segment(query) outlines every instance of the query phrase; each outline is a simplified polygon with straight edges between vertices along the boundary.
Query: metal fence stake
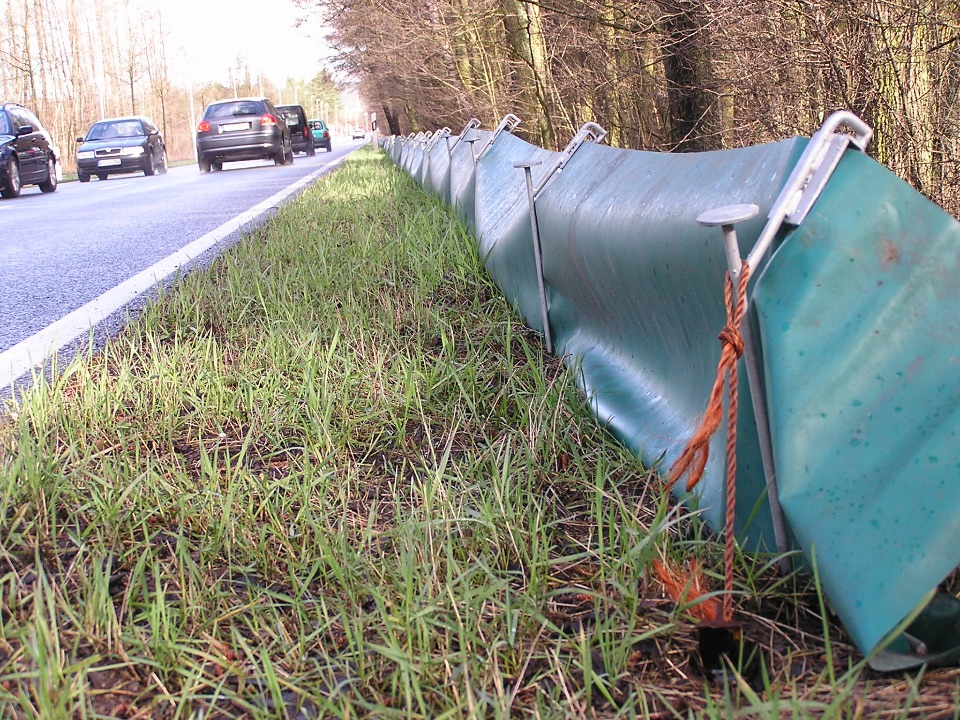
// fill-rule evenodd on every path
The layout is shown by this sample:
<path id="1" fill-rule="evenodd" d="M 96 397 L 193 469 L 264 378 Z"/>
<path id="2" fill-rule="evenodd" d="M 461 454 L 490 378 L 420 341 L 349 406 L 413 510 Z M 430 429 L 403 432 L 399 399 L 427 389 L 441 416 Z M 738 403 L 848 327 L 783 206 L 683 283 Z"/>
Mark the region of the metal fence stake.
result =
<path id="1" fill-rule="evenodd" d="M 764 388 L 762 384 L 760 363 L 752 333 L 749 314 L 745 312 L 740 331 L 744 344 L 744 361 L 747 372 L 767 490 L 777 552 L 784 556 L 788 551 L 785 520 L 780 502 Z M 698 223 L 706 227 L 721 226 L 728 268 L 734 287 L 738 284 L 743 262 L 735 230 L 735 223 L 750 219 L 759 213 L 759 208 L 753 204 L 724 206 L 707 211 L 697 217 Z M 791 568 L 789 558 L 783 556 L 779 563 L 780 570 L 785 573 Z"/>
<path id="2" fill-rule="evenodd" d="M 476 148 L 475 143 L 481 139 L 479 135 L 475 135 L 464 140 L 470 145 L 471 151 L 471 156 L 473 160 L 474 168 L 476 168 L 477 160 Z"/>
<path id="3" fill-rule="evenodd" d="M 523 168 L 524 172 L 527 190 L 531 223 L 533 245 L 544 333 L 546 348 L 548 353 L 553 354 L 552 338 L 550 329 L 547 302 L 543 272 L 542 256 L 535 204 L 535 196 L 531 168 L 541 164 L 541 160 L 522 163 L 515 163 L 514 168 Z"/>

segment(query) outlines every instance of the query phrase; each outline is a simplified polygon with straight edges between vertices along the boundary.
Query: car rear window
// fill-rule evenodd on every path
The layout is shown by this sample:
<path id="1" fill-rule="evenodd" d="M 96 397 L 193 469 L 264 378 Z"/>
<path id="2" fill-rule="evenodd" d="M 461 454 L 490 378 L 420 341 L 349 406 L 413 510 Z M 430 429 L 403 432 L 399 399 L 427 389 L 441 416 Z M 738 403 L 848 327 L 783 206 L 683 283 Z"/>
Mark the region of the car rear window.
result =
<path id="1" fill-rule="evenodd" d="M 258 115 L 263 112 L 262 103 L 255 101 L 236 101 L 216 104 L 208 106 L 204 116 L 206 118 L 219 118 L 243 115 Z"/>
<path id="2" fill-rule="evenodd" d="M 288 126 L 297 126 L 302 122 L 301 115 L 298 107 L 282 107 L 282 106 L 277 109 L 283 116 Z"/>

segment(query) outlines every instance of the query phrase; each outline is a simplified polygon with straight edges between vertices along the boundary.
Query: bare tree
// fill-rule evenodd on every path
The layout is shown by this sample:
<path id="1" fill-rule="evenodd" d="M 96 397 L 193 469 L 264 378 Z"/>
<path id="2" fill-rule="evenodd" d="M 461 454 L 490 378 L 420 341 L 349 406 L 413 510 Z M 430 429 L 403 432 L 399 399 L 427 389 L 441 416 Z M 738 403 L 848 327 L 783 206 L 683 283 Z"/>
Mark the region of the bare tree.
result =
<path id="1" fill-rule="evenodd" d="M 659 0 L 663 37 L 661 42 L 668 103 L 666 115 L 671 149 L 679 151 L 699 151 L 721 147 L 721 136 L 719 132 L 717 92 L 713 84 L 711 61 L 714 51 L 708 35 L 709 14 L 703 0 Z"/>
<path id="2" fill-rule="evenodd" d="M 695 151 L 767 142 L 796 134 L 811 134 L 832 110 L 848 108 L 876 128 L 872 154 L 955 214 L 960 210 L 958 127 L 960 123 L 960 8 L 954 0 L 692 0 L 420 0 L 395 0 L 387 5 L 371 0 L 296 0 L 305 11 L 321 14 L 330 26 L 340 69 L 357 77 L 367 103 L 383 108 L 392 133 L 454 125 L 473 114 L 491 126 L 506 112 L 517 112 L 530 139 L 546 146 L 560 146 L 582 122 L 595 119 L 610 130 L 610 141 L 627 147 Z"/>

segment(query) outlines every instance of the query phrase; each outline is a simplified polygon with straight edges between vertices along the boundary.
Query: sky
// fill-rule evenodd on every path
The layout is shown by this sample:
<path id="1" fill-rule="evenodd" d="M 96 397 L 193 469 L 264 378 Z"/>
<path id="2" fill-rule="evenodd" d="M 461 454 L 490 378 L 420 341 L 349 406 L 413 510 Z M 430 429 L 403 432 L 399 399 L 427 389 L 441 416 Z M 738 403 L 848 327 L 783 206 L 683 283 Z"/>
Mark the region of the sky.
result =
<path id="1" fill-rule="evenodd" d="M 169 39 L 168 55 L 172 71 L 186 82 L 229 81 L 229 71 L 239 53 L 245 59 L 254 78 L 258 72 L 281 88 L 289 77 L 299 80 L 311 80 L 324 66 L 323 57 L 329 54 L 322 40 L 322 30 L 315 21 L 298 28 L 295 23 L 302 12 L 289 0 L 266 0 L 260 4 L 241 0 L 163 0 L 160 5 Z"/>

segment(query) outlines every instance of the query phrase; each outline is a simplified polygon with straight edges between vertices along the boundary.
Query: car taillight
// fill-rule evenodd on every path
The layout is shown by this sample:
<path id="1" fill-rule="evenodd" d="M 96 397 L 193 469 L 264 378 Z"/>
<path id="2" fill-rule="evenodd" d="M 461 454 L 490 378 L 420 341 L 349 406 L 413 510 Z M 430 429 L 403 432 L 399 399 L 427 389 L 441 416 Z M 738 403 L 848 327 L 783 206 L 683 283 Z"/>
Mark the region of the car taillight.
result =
<path id="1" fill-rule="evenodd" d="M 197 132 L 206 132 L 210 131 L 211 127 L 209 122 L 205 120 L 201 120 L 197 127 Z"/>
<path id="2" fill-rule="evenodd" d="M 265 126 L 278 125 L 275 117 L 269 114 L 263 114 L 260 119 L 260 123 L 261 127 Z"/>
<path id="3" fill-rule="evenodd" d="M 303 135 L 305 138 L 309 138 L 311 134 L 311 133 L 309 128 L 305 126 L 303 130 Z"/>
<path id="4" fill-rule="evenodd" d="M 323 135 L 324 139 L 325 138 L 329 137 L 329 132 L 326 130 L 324 130 Z"/>

